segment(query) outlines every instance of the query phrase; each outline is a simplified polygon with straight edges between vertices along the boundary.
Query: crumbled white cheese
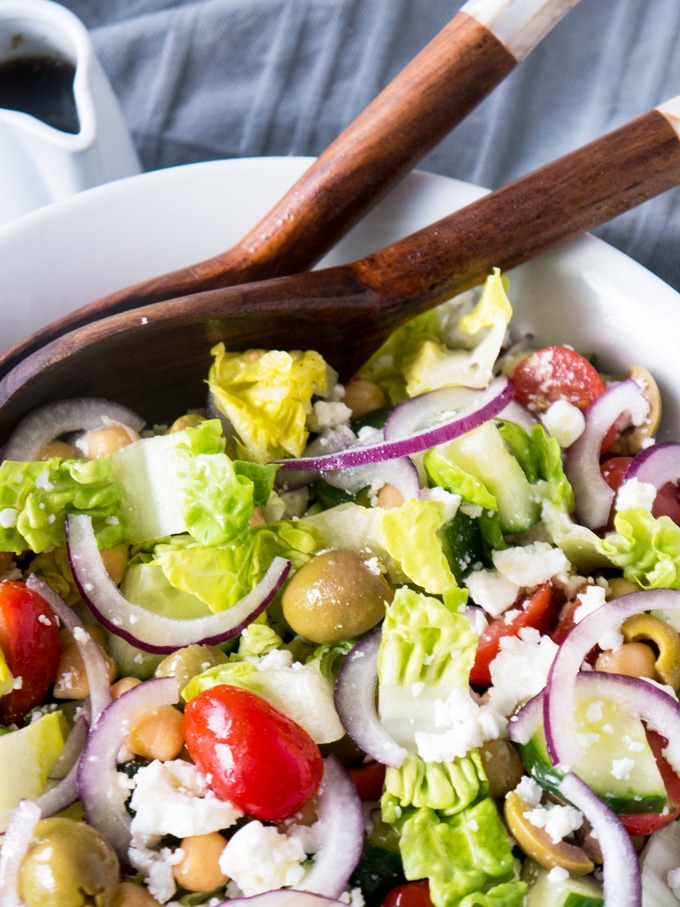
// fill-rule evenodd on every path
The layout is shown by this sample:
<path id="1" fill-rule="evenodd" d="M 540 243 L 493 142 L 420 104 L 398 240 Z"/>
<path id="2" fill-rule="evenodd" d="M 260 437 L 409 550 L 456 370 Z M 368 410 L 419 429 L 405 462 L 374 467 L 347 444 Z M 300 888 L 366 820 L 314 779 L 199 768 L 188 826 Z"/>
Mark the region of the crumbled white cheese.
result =
<path id="1" fill-rule="evenodd" d="M 548 878 L 550 882 L 554 883 L 563 882 L 569 879 L 569 871 L 563 867 L 559 866 L 554 866 L 548 874 Z"/>
<path id="2" fill-rule="evenodd" d="M 183 760 L 160 762 L 155 760 L 139 770 L 132 780 L 131 807 L 135 812 L 131 822 L 131 843 L 128 855 L 131 865 L 143 874 L 145 883 L 152 895 L 163 904 L 174 894 L 175 886 L 172 868 L 183 856 L 179 850 L 159 846 L 164 835 L 171 834 L 179 838 L 203 834 L 228 828 L 244 814 L 228 801 L 218 799 L 194 764 Z"/>
<path id="3" fill-rule="evenodd" d="M 640 482 L 635 476 L 622 483 L 618 490 L 615 500 L 615 510 L 620 511 L 630 508 L 641 508 L 651 512 L 657 493 L 656 487 L 650 483 Z"/>
<path id="4" fill-rule="evenodd" d="M 620 759 L 613 759 L 611 773 L 613 777 L 619 780 L 626 780 L 630 778 L 630 775 L 635 765 L 634 759 L 628 758 L 622 758 Z"/>
<path id="5" fill-rule="evenodd" d="M 414 738 L 418 753 L 425 762 L 450 762 L 481 746 L 484 741 L 498 738 L 505 735 L 507 724 L 507 719 L 489 704 L 481 705 L 472 698 L 468 689 L 454 689 L 445 700 L 439 700 L 434 703 L 434 731 L 416 732 Z"/>
<path id="6" fill-rule="evenodd" d="M 273 826 L 267 826 L 256 820 L 250 822 L 237 831 L 230 839 L 221 856 L 219 864 L 222 872 L 230 878 L 244 896 L 248 897 L 279 888 L 292 887 L 300 883 L 306 873 L 303 864 L 307 857 L 301 838 L 295 835 L 282 834 Z"/>
<path id="7" fill-rule="evenodd" d="M 451 522 L 456 515 L 461 504 L 462 499 L 460 495 L 449 492 L 438 486 L 428 489 L 421 489 L 420 496 L 421 500 L 434 500 L 442 502 L 445 508 L 445 518 L 446 522 Z"/>
<path id="8" fill-rule="evenodd" d="M 547 636 L 542 636 L 536 629 L 527 627 L 520 630 L 519 637 L 511 636 L 501 639 L 499 653 L 491 663 L 490 668 L 492 684 L 488 694 L 489 703 L 503 715 L 510 715 L 522 703 L 526 702 L 545 687 L 549 670 L 559 647 Z"/>
<path id="9" fill-rule="evenodd" d="M 543 791 L 539 784 L 530 776 L 526 775 L 521 778 L 513 791 L 530 807 L 537 807 L 541 802 Z"/>
<path id="10" fill-rule="evenodd" d="M 557 441 L 561 448 L 568 448 L 582 435 L 585 428 L 585 418 L 582 410 L 563 399 L 558 399 L 550 405 L 548 409 L 541 415 L 541 421 L 546 429 Z"/>
<path id="11" fill-rule="evenodd" d="M 313 403 L 312 412 L 307 416 L 306 425 L 309 430 L 316 433 L 328 429 L 334 429 L 341 425 L 345 425 L 350 421 L 352 414 L 351 410 L 345 403 L 338 401 L 334 402 L 321 400 Z"/>
<path id="12" fill-rule="evenodd" d="M 7 507 L 0 510 L 0 528 L 9 529 L 15 528 L 17 524 L 18 512 L 15 508 Z"/>
<path id="13" fill-rule="evenodd" d="M 667 884 L 672 891 L 675 897 L 680 901 L 680 866 L 669 871 L 666 877 Z"/>
<path id="14" fill-rule="evenodd" d="M 464 582 L 470 593 L 472 600 L 491 616 L 495 617 L 502 613 L 514 603 L 519 592 L 520 586 L 501 575 L 497 570 L 487 569 L 474 570 L 465 577 Z"/>
<path id="15" fill-rule="evenodd" d="M 583 820 L 583 816 L 581 812 L 572 806 L 549 803 L 545 805 L 540 805 L 525 813 L 527 820 L 536 827 L 544 829 L 554 844 L 558 843 L 570 834 L 581 827 Z"/>
<path id="16" fill-rule="evenodd" d="M 556 576 L 568 574 L 571 568 L 569 561 L 562 550 L 543 541 L 537 541 L 528 545 L 512 547 L 501 550 L 494 551 L 492 557 L 494 565 L 501 575 L 520 586 L 531 587 L 544 583 Z"/>

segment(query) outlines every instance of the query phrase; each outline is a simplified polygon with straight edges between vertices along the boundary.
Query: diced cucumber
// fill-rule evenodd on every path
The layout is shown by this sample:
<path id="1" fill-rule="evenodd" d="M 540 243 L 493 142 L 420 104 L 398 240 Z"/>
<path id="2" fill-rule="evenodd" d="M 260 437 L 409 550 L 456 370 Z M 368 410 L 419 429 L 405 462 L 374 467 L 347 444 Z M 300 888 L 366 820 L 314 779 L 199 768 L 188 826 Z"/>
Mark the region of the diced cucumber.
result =
<path id="1" fill-rule="evenodd" d="M 576 713 L 577 731 L 584 747 L 584 754 L 572 768 L 616 814 L 661 812 L 667 803 L 667 792 L 653 753 L 648 743 L 643 725 L 639 717 L 622 709 L 619 704 L 599 698 L 595 701 L 584 696 L 577 698 Z M 519 744 L 518 749 L 525 767 L 542 786 L 555 793 L 563 774 L 553 766 L 548 756 L 542 724 L 527 744 Z"/>
<path id="2" fill-rule="evenodd" d="M 604 907 L 603 885 L 591 876 L 560 878 L 557 873 L 542 867 L 528 859 L 523 866 L 522 878 L 529 885 L 523 907 Z"/>
<path id="3" fill-rule="evenodd" d="M 487 421 L 478 427 L 443 446 L 442 453 L 467 472 L 479 479 L 496 499 L 501 527 L 504 533 L 513 533 L 528 529 L 536 523 L 540 516 L 540 506 L 533 494 L 531 486 L 519 463 L 507 448 L 494 421 Z"/>

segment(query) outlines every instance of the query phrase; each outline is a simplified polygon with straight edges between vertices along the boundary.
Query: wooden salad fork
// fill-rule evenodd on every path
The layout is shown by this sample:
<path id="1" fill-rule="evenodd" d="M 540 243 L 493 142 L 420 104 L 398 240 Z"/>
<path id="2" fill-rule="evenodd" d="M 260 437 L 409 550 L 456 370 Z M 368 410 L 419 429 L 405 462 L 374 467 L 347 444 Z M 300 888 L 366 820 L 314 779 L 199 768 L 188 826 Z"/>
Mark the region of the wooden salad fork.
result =
<path id="1" fill-rule="evenodd" d="M 203 402 L 212 346 L 220 340 L 233 352 L 253 348 L 318 349 L 346 380 L 372 354 L 396 327 L 454 294 L 480 283 L 494 266 L 508 270 L 680 183 L 680 95 L 596 140 L 508 184 L 422 230 L 353 263 L 230 288 L 221 288 L 152 304 L 95 321 L 58 338 L 23 361 L 0 381 L 0 442 L 23 416 L 39 405 L 60 398 L 85 394 L 103 396 L 129 405 L 154 423 Z"/>
<path id="2" fill-rule="evenodd" d="M 14 345 L 0 357 L 0 374 L 52 339 L 90 321 L 142 305 L 213 288 L 240 284 L 303 271 L 314 264 L 512 71 L 579 0 L 469 0 L 455 16 L 303 174 L 274 207 L 233 248 L 206 260 L 135 284 L 79 308 Z"/>

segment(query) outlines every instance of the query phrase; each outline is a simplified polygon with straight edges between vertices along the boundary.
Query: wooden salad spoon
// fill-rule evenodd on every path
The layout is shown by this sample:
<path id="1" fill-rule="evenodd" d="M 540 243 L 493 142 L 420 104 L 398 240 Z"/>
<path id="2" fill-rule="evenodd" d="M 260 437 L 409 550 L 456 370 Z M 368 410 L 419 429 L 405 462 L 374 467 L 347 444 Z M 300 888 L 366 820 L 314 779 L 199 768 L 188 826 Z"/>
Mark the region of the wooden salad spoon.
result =
<path id="1" fill-rule="evenodd" d="M 312 266 L 512 71 L 579 0 L 469 0 L 453 18 L 303 174 L 277 204 L 232 248 L 214 257 L 124 288 L 78 309 L 14 345 L 0 359 L 0 373 L 59 334 L 64 333 L 90 321 L 145 304 L 223 286 L 229 286 L 295 273 Z"/>
<path id="2" fill-rule="evenodd" d="M 397 326 L 458 292 L 481 282 L 493 266 L 510 269 L 680 183 L 680 96 L 596 140 L 491 193 L 430 226 L 353 263 L 231 288 L 222 288 L 149 305 L 96 321 L 58 338 L 26 359 L 0 381 L 0 443 L 20 418 L 39 405 L 73 395 L 97 395 L 128 404 L 153 423 L 189 408 L 202 405 L 213 344 L 222 341 L 232 352 L 251 348 L 316 349 L 347 379 Z"/>

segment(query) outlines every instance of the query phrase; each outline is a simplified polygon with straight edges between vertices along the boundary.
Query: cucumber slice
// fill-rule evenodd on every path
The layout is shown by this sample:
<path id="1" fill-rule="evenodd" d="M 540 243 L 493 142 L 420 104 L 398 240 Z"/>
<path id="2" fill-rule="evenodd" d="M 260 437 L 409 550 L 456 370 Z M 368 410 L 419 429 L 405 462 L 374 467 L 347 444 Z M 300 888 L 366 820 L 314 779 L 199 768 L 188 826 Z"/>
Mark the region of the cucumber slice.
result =
<path id="1" fill-rule="evenodd" d="M 508 450 L 495 423 L 489 421 L 442 446 L 442 453 L 467 472 L 479 479 L 496 499 L 501 527 L 504 533 L 513 533 L 528 529 L 536 523 L 540 516 L 540 506 L 534 496 L 532 488 L 518 461 Z"/>
<path id="2" fill-rule="evenodd" d="M 602 698 L 595 700 L 582 696 L 576 701 L 576 717 L 577 731 L 586 747 L 583 756 L 572 768 L 616 814 L 661 812 L 667 803 L 667 792 L 653 753 L 647 741 L 643 724 L 638 716 L 621 709 L 620 705 Z M 555 793 L 563 774 L 552 765 L 548 756 L 542 723 L 526 744 L 517 744 L 518 751 L 526 768 L 541 786 Z"/>
<path id="3" fill-rule="evenodd" d="M 602 884 L 590 876 L 576 878 L 571 876 L 563 880 L 556 877 L 555 873 L 542 867 L 528 859 L 522 868 L 522 879 L 529 885 L 523 907 L 604 907 L 604 897 Z"/>

